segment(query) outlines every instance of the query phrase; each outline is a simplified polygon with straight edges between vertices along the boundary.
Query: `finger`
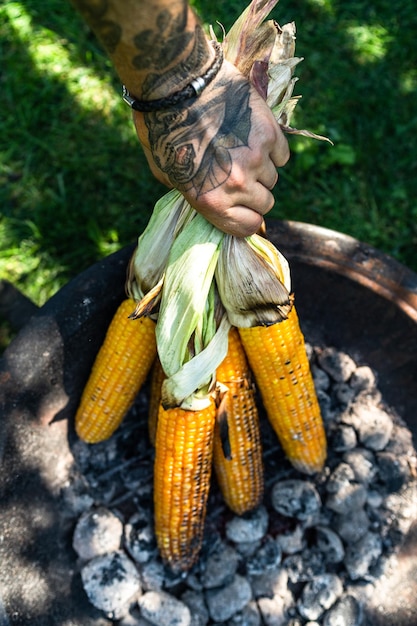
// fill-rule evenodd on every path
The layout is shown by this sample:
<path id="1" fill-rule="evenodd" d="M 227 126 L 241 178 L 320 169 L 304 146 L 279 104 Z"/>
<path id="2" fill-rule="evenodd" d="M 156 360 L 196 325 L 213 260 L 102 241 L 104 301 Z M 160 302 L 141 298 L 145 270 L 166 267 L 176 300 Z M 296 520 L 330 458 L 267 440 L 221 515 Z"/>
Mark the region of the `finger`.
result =
<path id="1" fill-rule="evenodd" d="M 241 196 L 240 201 L 235 196 L 232 203 L 225 207 L 220 207 L 218 204 L 215 209 L 210 205 L 195 207 L 205 218 L 222 231 L 237 236 L 248 236 L 258 231 L 262 224 L 264 215 L 274 206 L 274 196 L 266 187 L 259 183 L 252 184 L 252 192 L 250 198 L 247 195 Z"/>
<path id="2" fill-rule="evenodd" d="M 233 206 L 244 206 L 258 213 L 263 216 L 271 210 L 274 204 L 275 199 L 270 189 L 265 185 L 259 182 L 255 182 L 251 188 L 251 196 L 245 195 L 240 202 L 235 202 Z"/>
<path id="3" fill-rule="evenodd" d="M 278 180 L 278 173 L 273 165 L 273 169 L 271 173 L 265 174 L 262 172 L 258 179 L 258 182 L 271 191 L 275 186 Z"/>
<path id="4" fill-rule="evenodd" d="M 261 228 L 264 221 L 262 215 L 256 211 L 244 206 L 235 206 L 228 210 L 227 215 L 213 214 L 210 217 L 206 216 L 211 223 L 224 232 L 231 235 L 239 237 L 247 237 L 257 232 Z"/>
<path id="5" fill-rule="evenodd" d="M 283 167 L 288 161 L 290 157 L 290 152 L 288 142 L 284 134 L 279 126 L 277 128 L 277 137 L 270 155 L 272 161 L 276 167 Z"/>

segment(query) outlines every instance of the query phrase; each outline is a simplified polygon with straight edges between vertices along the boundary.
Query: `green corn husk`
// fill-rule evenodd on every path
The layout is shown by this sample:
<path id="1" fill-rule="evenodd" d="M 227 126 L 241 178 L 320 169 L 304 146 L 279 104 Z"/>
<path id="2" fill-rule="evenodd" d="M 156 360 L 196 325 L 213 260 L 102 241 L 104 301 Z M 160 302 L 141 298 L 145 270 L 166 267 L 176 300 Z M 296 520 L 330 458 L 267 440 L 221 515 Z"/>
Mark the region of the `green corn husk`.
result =
<path id="1" fill-rule="evenodd" d="M 159 357 L 167 378 L 164 382 L 162 390 L 162 402 L 166 407 L 179 406 L 200 410 L 203 404 L 209 402 L 207 395 L 213 382 L 215 370 L 227 351 L 227 337 L 230 324 L 225 314 L 217 326 L 215 312 L 215 298 L 213 278 L 224 235 L 200 215 L 195 213 L 194 218 L 185 226 L 172 245 L 166 268 L 156 330 L 156 335 Z"/>
<path id="2" fill-rule="evenodd" d="M 135 311 L 132 315 L 133 318 L 152 313 L 159 303 L 164 274 L 171 248 L 178 234 L 187 223 L 192 220 L 196 212 L 185 199 L 181 193 L 176 190 L 171 190 L 158 201 L 155 206 L 149 222 L 145 230 L 138 239 L 138 244 L 135 251 L 130 260 L 126 283 L 126 292 L 134 300 L 139 303 Z"/>

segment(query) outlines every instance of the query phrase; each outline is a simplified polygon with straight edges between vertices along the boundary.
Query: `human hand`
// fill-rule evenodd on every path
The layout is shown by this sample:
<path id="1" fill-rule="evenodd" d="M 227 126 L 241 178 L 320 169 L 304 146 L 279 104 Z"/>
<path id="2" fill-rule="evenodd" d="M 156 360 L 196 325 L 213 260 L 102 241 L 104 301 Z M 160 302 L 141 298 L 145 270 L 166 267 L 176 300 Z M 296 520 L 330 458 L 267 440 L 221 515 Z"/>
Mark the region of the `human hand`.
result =
<path id="1" fill-rule="evenodd" d="M 156 178 L 168 186 L 178 188 L 194 208 L 213 224 L 224 232 L 237 236 L 247 236 L 257 231 L 263 223 L 263 216 L 272 208 L 274 201 L 272 190 L 278 179 L 277 168 L 285 165 L 289 157 L 289 150 L 287 141 L 269 108 L 259 94 L 231 63 L 225 61 L 217 76 L 191 105 L 178 105 L 169 110 L 142 114 L 134 110 L 134 120 L 137 133 L 152 171 Z"/>

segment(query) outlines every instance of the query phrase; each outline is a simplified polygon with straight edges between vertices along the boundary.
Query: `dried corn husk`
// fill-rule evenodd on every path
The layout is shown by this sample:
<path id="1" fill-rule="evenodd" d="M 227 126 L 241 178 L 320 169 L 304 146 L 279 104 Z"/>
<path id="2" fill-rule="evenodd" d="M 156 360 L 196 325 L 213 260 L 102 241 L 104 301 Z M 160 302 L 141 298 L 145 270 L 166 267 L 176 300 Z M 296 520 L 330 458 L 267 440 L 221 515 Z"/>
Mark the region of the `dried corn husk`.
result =
<path id="1" fill-rule="evenodd" d="M 246 238 L 238 238 L 227 235 L 224 240 L 215 272 L 216 282 L 222 303 L 226 310 L 231 324 L 238 327 L 249 327 L 257 325 L 266 325 L 279 322 L 286 318 L 291 308 L 291 300 L 290 296 L 291 284 L 289 266 L 284 256 L 266 239 L 257 235 Z"/>
<path id="2" fill-rule="evenodd" d="M 274 20 L 263 21 L 276 5 L 279 0 L 253 0 L 227 33 L 222 43 L 225 58 L 234 64 L 243 74 L 249 78 L 260 94 L 267 102 L 278 122 L 285 132 L 304 136 L 333 143 L 327 138 L 309 131 L 292 128 L 290 124 L 293 113 L 300 96 L 293 96 L 293 91 L 297 78 L 293 76 L 293 70 L 304 58 L 295 57 L 296 27 L 294 21 L 281 26 Z M 211 30 L 212 36 L 215 37 L 214 31 Z"/>

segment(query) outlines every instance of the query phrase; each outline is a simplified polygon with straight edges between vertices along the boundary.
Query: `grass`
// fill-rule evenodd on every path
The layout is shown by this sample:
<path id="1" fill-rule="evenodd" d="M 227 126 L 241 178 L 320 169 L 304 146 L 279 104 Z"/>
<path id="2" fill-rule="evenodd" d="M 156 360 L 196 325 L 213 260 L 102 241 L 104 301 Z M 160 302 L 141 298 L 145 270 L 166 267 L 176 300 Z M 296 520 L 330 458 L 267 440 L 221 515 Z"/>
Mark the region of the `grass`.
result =
<path id="1" fill-rule="evenodd" d="M 40 306 L 68 280 L 100 258 L 133 241 L 146 225 L 154 203 L 166 191 L 150 174 L 133 129 L 128 108 L 121 102 L 119 82 L 102 50 L 68 2 L 24 0 L 0 3 L 0 55 L 2 107 L 0 130 L 0 277 L 10 280 Z M 371 3 L 361 0 L 282 0 L 272 14 L 278 22 L 297 21 L 297 55 L 306 58 L 298 67 L 296 92 L 302 95 L 293 124 L 327 135 L 334 141 L 335 147 L 302 138 L 290 138 L 292 157 L 281 175 L 271 216 L 322 225 L 351 235 L 382 250 L 417 271 L 417 152 L 414 145 L 417 132 L 417 56 L 415 44 L 417 17 L 413 0 L 375 0 Z M 228 28 L 247 4 L 242 0 L 219 4 L 216 0 L 195 0 L 194 5 L 206 23 L 222 22 Z"/>

